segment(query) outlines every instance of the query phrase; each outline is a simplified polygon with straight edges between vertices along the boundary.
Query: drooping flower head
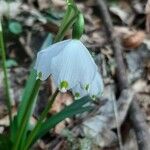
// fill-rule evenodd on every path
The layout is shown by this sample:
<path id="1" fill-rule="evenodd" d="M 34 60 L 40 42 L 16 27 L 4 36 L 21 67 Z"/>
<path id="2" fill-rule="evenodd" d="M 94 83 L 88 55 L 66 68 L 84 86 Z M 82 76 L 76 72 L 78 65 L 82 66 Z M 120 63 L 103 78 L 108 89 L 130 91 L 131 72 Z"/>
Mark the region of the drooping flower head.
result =
<path id="1" fill-rule="evenodd" d="M 99 73 L 98 74 L 98 69 L 93 59 L 85 46 L 78 40 L 72 39 L 69 40 L 67 40 L 54 44 L 38 53 L 36 62 L 35 67 L 37 71 L 37 77 L 41 79 L 41 80 L 45 80 L 51 75 L 56 85 L 59 89 L 61 92 L 65 92 L 68 90 L 72 90 L 74 96 L 78 98 L 87 95 L 89 95 L 94 98 L 95 97 L 99 94 L 101 94 L 103 90 L 103 84 L 102 79 Z"/>

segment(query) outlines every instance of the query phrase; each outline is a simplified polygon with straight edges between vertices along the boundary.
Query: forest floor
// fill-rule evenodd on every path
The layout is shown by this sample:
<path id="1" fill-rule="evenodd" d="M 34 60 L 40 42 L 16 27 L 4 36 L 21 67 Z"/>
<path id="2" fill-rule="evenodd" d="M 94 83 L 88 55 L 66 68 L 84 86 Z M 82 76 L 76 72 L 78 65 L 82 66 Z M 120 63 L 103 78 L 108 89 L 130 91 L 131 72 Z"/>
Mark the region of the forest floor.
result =
<path id="1" fill-rule="evenodd" d="M 81 40 L 84 43 L 91 53 L 101 72 L 105 86 L 104 94 L 100 100 L 93 102 L 95 108 L 92 112 L 79 115 L 71 119 L 67 119 L 55 127 L 50 133 L 46 135 L 34 146 L 36 150 L 91 150 L 115 150 L 119 149 L 116 119 L 114 113 L 113 100 L 116 100 L 118 111 L 118 115 L 120 119 L 119 124 L 121 127 L 121 134 L 125 150 L 137 150 L 138 144 L 134 128 L 129 120 L 128 110 L 132 102 L 132 92 L 136 93 L 136 101 L 139 105 L 141 110 L 145 116 L 144 120 L 147 124 L 149 128 L 147 132 L 150 132 L 150 34 L 146 25 L 146 20 L 150 14 L 145 14 L 146 0 L 134 0 L 130 1 L 126 0 L 110 0 L 106 2 L 109 10 L 114 27 L 115 34 L 121 42 L 123 53 L 123 58 L 126 69 L 127 77 L 131 91 L 129 90 L 124 92 L 124 98 L 128 96 L 127 100 L 118 100 L 117 102 L 119 92 L 116 68 L 116 60 L 112 46 L 107 36 L 105 26 L 103 23 L 99 9 L 99 5 L 95 1 L 89 0 L 83 0 L 81 1 L 77 1 L 77 4 L 85 18 L 85 30 Z M 11 88 L 11 98 L 13 101 L 13 114 L 15 115 L 20 98 L 23 89 L 31 67 L 32 62 L 34 61 L 37 53 L 48 36 L 49 42 L 51 43 L 55 34 L 57 33 L 60 23 L 65 11 L 65 1 L 61 0 L 24 0 L 24 2 L 15 1 L 10 3 L 10 16 L 8 17 L 6 13 L 6 2 L 0 0 L 0 15 L 5 15 L 4 24 L 4 37 L 6 46 L 7 58 L 7 64 Z M 45 106 L 48 98 L 55 87 L 50 78 L 49 80 L 43 82 L 39 95 L 37 105 L 31 121 L 34 125 L 39 115 Z M 0 68 L 0 134 L 8 127 L 8 119 L 7 110 L 4 101 L 3 72 Z M 72 103 L 72 96 L 60 93 L 56 100 L 50 113 L 51 114 L 58 112 L 66 105 Z M 71 38 L 69 31 L 65 38 Z"/>

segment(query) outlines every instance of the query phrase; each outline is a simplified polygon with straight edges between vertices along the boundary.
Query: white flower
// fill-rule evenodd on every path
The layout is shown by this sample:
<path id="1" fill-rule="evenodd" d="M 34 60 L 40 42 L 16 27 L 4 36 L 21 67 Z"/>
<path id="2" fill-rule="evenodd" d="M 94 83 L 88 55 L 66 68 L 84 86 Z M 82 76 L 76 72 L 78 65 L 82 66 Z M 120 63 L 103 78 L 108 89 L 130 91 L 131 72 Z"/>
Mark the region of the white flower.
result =
<path id="1" fill-rule="evenodd" d="M 72 88 L 74 89 L 72 90 L 75 97 L 76 99 L 77 97 L 77 99 L 87 95 L 90 95 L 94 100 L 99 94 L 99 96 L 102 95 L 103 89 L 104 87 L 102 79 L 99 73 L 97 72 L 94 78 L 91 82 L 91 84 L 85 85 L 87 86 L 83 88 L 79 83 L 76 87 Z"/>
<path id="2" fill-rule="evenodd" d="M 100 74 L 98 73 L 98 69 L 95 63 L 87 49 L 79 40 L 72 39 L 74 40 L 66 40 L 52 45 L 46 49 L 39 52 L 37 56 L 36 65 L 35 63 L 35 68 L 37 71 L 38 76 L 36 76 L 42 80 L 46 80 L 51 74 L 54 81 L 55 83 L 60 90 L 61 92 L 65 92 L 68 90 L 72 90 L 72 91 L 76 97 L 81 97 L 89 94 L 91 96 L 96 96 L 101 93 L 102 93 L 103 89 L 103 83 Z"/>

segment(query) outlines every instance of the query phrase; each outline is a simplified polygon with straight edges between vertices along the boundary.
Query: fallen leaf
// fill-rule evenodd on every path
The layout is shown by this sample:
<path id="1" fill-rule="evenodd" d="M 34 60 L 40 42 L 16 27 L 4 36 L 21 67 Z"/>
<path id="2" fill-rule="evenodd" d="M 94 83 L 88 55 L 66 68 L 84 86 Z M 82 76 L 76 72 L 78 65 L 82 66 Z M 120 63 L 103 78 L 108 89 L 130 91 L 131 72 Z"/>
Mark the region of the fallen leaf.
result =
<path id="1" fill-rule="evenodd" d="M 143 42 L 145 37 L 145 33 L 142 31 L 136 31 L 136 32 L 130 35 L 127 35 L 123 37 L 122 42 L 124 47 L 130 49 L 134 49 L 140 46 Z"/>
<path id="2" fill-rule="evenodd" d="M 138 80 L 132 84 L 132 89 L 137 93 L 149 93 L 150 91 L 150 86 L 148 86 L 147 81 L 143 79 L 140 79 Z"/>
<path id="3" fill-rule="evenodd" d="M 116 133 L 111 129 L 117 129 L 117 124 L 118 124 L 119 128 L 123 122 L 125 118 L 133 98 L 134 92 L 131 90 L 124 90 L 121 94 L 120 98 L 119 99 L 116 103 L 117 107 L 118 123 L 117 123 L 116 124 L 116 119 L 114 111 L 114 103 L 112 99 L 113 99 L 114 95 L 114 90 L 112 86 L 106 86 L 105 89 L 103 96 L 104 99 L 107 100 L 105 104 L 101 106 L 96 115 L 89 118 L 83 122 L 83 128 L 85 136 L 91 139 L 95 144 L 100 146 L 101 147 L 108 147 L 114 145 L 118 140 Z"/>

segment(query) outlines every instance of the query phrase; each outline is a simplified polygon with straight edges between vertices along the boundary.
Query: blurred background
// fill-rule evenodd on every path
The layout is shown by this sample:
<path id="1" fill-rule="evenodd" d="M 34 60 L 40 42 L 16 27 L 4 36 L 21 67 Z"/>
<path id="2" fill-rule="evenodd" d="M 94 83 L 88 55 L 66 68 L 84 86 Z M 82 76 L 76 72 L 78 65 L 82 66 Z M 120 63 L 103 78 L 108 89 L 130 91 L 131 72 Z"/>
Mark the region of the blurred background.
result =
<path id="1" fill-rule="evenodd" d="M 76 2 L 78 7 L 84 15 L 85 21 L 85 30 L 81 40 L 89 50 L 96 62 L 103 77 L 105 85 L 105 90 L 103 96 L 100 101 L 92 102 L 96 109 L 89 114 L 85 113 L 72 119 L 67 119 L 55 127 L 55 129 L 48 134 L 35 145 L 35 150 L 79 150 L 118 150 L 118 139 L 116 129 L 116 121 L 113 113 L 112 100 L 117 95 L 116 64 L 114 54 L 110 42 L 107 37 L 105 27 L 101 18 L 100 8 L 96 0 L 77 0 Z M 64 15 L 66 8 L 66 4 L 65 0 L 0 0 L 0 17 L 3 17 L 3 25 L 5 45 L 7 56 L 7 65 L 11 87 L 11 95 L 13 102 L 13 112 L 15 115 L 20 98 L 21 93 L 33 62 L 34 62 L 37 53 L 43 44 L 52 43 L 54 37 L 58 31 L 60 23 Z M 140 108 L 145 115 L 145 120 L 149 127 L 150 127 L 150 5 L 147 4 L 147 0 L 107 0 L 106 2 L 114 26 L 115 34 L 120 40 L 122 45 L 125 64 L 127 68 L 127 75 L 130 86 L 135 91 Z M 121 101 L 118 105 L 118 112 L 122 115 L 118 116 L 123 119 L 120 124 L 123 141 L 126 150 L 137 150 L 137 141 L 135 137 L 135 133 L 128 119 L 125 119 L 131 100 L 125 101 L 127 102 Z M 47 99 L 51 94 L 55 88 L 50 78 L 48 81 L 44 82 L 40 91 L 38 103 L 32 119 L 32 124 L 35 124 L 37 118 L 47 103 Z M 8 117 L 5 104 L 4 103 L 3 73 L 0 67 L 0 133 L 4 132 L 8 125 Z M 72 96 L 69 94 L 59 94 L 59 95 L 49 115 L 60 111 L 65 105 L 72 103 Z M 71 29 L 64 38 L 71 38 Z M 150 132 L 150 128 L 149 128 L 147 132 Z"/>

